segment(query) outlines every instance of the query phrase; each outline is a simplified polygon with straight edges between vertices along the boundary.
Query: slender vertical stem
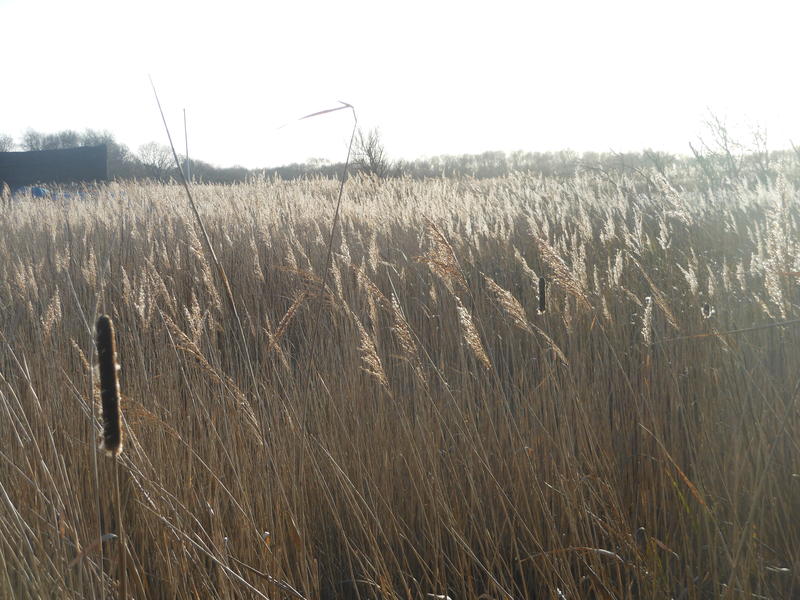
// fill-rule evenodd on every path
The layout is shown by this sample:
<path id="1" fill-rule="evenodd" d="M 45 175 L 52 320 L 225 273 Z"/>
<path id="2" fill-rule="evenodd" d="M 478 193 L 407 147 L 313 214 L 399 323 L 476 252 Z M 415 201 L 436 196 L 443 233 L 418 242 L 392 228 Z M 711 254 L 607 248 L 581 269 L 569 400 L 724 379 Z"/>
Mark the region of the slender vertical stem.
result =
<path id="1" fill-rule="evenodd" d="M 120 458 L 116 457 L 114 461 L 115 494 L 116 498 L 117 523 L 120 560 L 120 569 L 119 573 L 120 589 L 120 599 L 127 600 L 128 596 L 127 581 L 127 556 L 126 539 L 122 514 L 119 468 Z"/>
<path id="2" fill-rule="evenodd" d="M 186 114 L 186 110 L 184 107 L 183 112 L 184 127 L 185 147 L 185 176 L 187 181 L 191 182 L 191 170 L 189 157 L 188 144 L 188 134 Z"/>

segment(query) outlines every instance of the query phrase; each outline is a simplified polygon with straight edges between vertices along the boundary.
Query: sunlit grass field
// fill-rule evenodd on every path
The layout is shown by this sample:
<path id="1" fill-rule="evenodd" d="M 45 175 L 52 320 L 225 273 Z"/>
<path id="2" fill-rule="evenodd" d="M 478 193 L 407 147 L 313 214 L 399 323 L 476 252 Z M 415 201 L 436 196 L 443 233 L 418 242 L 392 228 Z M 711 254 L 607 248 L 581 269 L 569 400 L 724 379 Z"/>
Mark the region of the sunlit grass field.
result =
<path id="1" fill-rule="evenodd" d="M 181 186 L 113 183 L 80 199 L 6 201 L 0 216 L 0 598 L 102 598 L 127 596 L 131 598 L 483 599 L 788 598 L 800 595 L 800 348 L 798 191 L 790 184 L 723 186 L 704 193 L 677 189 L 655 172 L 646 178 L 582 176 L 563 181 L 522 175 L 495 179 L 350 179 L 345 188 L 340 225 L 330 234 L 339 183 L 331 180 L 288 182 L 261 180 L 231 187 L 197 186 L 192 190 L 221 269 L 217 267 Z M 93 323 L 104 312 L 116 324 L 126 448 L 117 460 L 100 451 Z M 114 462 L 119 470 L 122 523 L 117 522 Z"/>

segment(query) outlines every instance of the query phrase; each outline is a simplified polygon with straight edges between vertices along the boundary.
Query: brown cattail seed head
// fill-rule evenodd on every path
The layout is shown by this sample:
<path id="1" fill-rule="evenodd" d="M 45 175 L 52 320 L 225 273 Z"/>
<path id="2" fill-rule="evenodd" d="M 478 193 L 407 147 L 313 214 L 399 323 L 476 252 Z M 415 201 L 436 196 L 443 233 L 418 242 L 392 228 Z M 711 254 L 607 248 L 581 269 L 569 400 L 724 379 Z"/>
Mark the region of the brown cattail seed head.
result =
<path id="1" fill-rule="evenodd" d="M 702 304 L 702 315 L 704 319 L 707 319 L 711 317 L 715 312 L 714 308 L 707 303 Z"/>
<path id="2" fill-rule="evenodd" d="M 546 281 L 544 277 L 540 277 L 538 281 L 538 313 L 543 314 L 546 309 Z"/>
<path id="3" fill-rule="evenodd" d="M 641 551 L 646 550 L 647 546 L 647 533 L 644 527 L 639 527 L 635 533 L 635 539 L 638 546 Z"/>
<path id="4" fill-rule="evenodd" d="M 96 344 L 98 355 L 98 360 L 103 428 L 101 447 L 110 456 L 118 456 L 122 450 L 122 433 L 117 359 L 113 321 L 106 315 L 101 315 L 96 322 Z"/>

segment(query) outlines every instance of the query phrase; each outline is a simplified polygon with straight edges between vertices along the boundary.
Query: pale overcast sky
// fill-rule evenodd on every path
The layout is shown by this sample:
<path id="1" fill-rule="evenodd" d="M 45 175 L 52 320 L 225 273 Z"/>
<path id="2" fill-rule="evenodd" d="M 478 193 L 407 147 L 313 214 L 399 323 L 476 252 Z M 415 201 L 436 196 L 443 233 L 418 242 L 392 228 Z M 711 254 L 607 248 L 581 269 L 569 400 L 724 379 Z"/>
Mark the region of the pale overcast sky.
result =
<path id="1" fill-rule="evenodd" d="M 343 161 L 351 121 L 348 112 L 297 123 L 293 120 L 306 113 L 333 106 L 340 99 L 354 104 L 364 127 L 380 126 L 388 153 L 395 158 L 483 152 L 487 150 L 633 150 L 648 147 L 686 153 L 711 109 L 744 133 L 757 124 L 767 128 L 772 147 L 787 147 L 790 139 L 800 142 L 800 87 L 797 38 L 800 13 L 797 2 L 559 0 L 516 2 L 357 1 L 203 2 L 96 0 L 0 0 L 0 132 L 19 138 L 29 127 L 46 133 L 63 129 L 107 129 L 133 150 L 146 141 L 166 141 L 148 79 L 152 74 L 174 134 L 182 139 L 182 108 L 188 111 L 190 155 L 219 165 L 270 166 L 320 157 Z"/>

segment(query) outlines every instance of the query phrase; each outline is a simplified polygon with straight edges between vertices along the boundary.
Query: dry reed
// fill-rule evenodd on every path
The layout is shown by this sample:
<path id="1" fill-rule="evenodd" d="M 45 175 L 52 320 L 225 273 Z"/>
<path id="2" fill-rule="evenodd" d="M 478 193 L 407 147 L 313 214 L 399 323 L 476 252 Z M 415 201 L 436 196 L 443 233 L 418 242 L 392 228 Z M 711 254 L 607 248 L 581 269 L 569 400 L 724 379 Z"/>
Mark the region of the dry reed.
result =
<path id="1" fill-rule="evenodd" d="M 329 288 L 317 303 L 331 241 L 321 232 L 341 183 L 325 180 L 286 182 L 258 179 L 239 186 L 195 186 L 191 192 L 220 266 L 214 263 L 183 189 L 169 184 L 111 184 L 90 199 L 72 202 L 21 201 L 0 215 L 0 598 L 99 598 L 117 595 L 116 546 L 120 544 L 129 595 L 138 598 L 258 597 L 329 598 L 621 598 L 797 597 L 800 592 L 800 497 L 795 493 L 800 427 L 795 373 L 800 372 L 800 316 L 795 305 L 800 209 L 794 188 L 727 187 L 705 196 L 683 183 L 692 175 L 676 171 L 666 192 L 627 176 L 611 183 L 586 174 L 565 181 L 517 174 L 493 180 L 376 180 L 353 177 L 343 199 Z M 108 510 L 106 472 L 96 480 L 87 465 L 97 439 L 88 380 L 89 314 L 94 306 L 109 306 L 125 361 L 125 393 L 131 397 L 123 453 L 113 461 L 124 484 L 120 516 Z M 109 535 L 124 518 L 124 542 Z M 103 448 L 120 448 L 111 429 Z M 240 329 L 224 281 L 235 295 Z"/>

